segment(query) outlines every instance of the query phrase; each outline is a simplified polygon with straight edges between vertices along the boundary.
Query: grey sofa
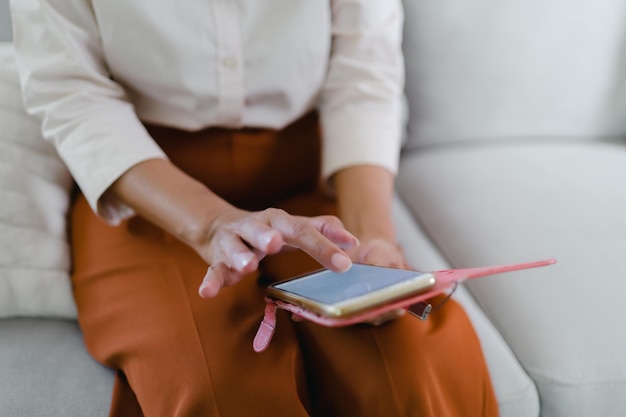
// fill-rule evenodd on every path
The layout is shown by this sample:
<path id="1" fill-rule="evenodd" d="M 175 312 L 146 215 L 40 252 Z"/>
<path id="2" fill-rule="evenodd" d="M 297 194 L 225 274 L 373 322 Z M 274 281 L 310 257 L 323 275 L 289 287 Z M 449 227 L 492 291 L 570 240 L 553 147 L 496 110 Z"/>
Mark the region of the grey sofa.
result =
<path id="1" fill-rule="evenodd" d="M 423 270 L 476 266 L 555 257 L 560 261 L 553 267 L 480 279 L 459 289 L 455 297 L 464 305 L 478 331 L 494 382 L 502 417 L 626 416 L 626 327 L 622 324 L 626 309 L 622 301 L 626 286 L 626 120 L 626 0 L 603 0 L 573 3 L 563 0 L 436 2 L 425 0 L 405 0 L 405 41 L 408 113 L 407 132 L 398 180 L 395 212 L 400 239 L 411 264 Z M 93 361 L 86 352 L 76 321 L 68 319 L 14 317 L 0 319 L 0 416 L 107 416 L 114 374 Z M 0 0 L 0 37 L 9 37 L 7 0 Z"/>

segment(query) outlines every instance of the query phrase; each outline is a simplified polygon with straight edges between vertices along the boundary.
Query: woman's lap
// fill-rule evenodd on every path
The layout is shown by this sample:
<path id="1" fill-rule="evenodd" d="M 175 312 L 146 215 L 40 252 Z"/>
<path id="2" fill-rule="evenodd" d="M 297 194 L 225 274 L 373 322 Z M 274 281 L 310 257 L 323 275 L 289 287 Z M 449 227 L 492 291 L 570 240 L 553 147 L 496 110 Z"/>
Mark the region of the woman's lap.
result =
<path id="1" fill-rule="evenodd" d="M 117 227 L 110 227 L 95 217 L 81 196 L 73 210 L 75 272 L 73 277 L 80 322 L 89 351 L 99 362 L 124 372 L 146 416 L 206 415 L 219 416 L 303 416 L 310 412 L 322 416 L 431 415 L 495 415 L 483 410 L 495 407 L 487 372 L 475 334 L 465 314 L 457 304 L 451 302 L 424 322 L 409 315 L 377 328 L 365 325 L 339 329 L 329 329 L 305 322 L 292 322 L 286 314 L 280 314 L 276 334 L 269 349 L 261 354 L 253 352 L 252 341 L 264 311 L 263 283 L 292 276 L 317 268 L 317 264 L 301 252 L 286 253 L 267 258 L 262 265 L 263 277 L 249 276 L 238 284 L 222 291 L 216 298 L 204 300 L 196 293 L 206 267 L 204 261 L 189 248 L 141 218 L 135 217 Z M 314 199 L 305 198 L 290 199 L 284 206 L 292 210 L 317 210 Z M 118 403 L 112 408 L 117 410 L 130 406 Z"/>

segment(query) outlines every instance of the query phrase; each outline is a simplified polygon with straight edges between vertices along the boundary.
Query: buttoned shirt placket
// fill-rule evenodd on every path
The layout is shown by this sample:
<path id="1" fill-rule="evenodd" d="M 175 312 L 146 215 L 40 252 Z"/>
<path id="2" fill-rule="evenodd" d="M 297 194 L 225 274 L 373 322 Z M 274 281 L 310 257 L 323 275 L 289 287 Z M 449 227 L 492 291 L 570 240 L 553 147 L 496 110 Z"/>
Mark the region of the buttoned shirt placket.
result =
<path id="1" fill-rule="evenodd" d="M 219 98 L 216 124 L 235 127 L 241 127 L 244 107 L 244 99 L 243 58 L 239 16 L 236 2 L 229 0 L 214 0 L 213 5 L 215 13 L 217 56 L 217 81 L 219 88 Z"/>

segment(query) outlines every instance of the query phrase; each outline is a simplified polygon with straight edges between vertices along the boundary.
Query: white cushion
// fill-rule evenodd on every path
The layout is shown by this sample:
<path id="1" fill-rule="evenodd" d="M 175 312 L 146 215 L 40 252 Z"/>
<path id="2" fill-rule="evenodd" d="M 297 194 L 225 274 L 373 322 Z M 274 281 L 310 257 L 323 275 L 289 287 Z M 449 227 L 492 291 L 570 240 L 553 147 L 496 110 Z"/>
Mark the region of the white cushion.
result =
<path id="1" fill-rule="evenodd" d="M 69 276 L 69 246 L 67 240 L 67 216 L 72 178 L 51 145 L 43 140 L 38 122 L 26 114 L 23 109 L 12 45 L 8 43 L 0 43 L 0 277 L 0 317 L 13 316 L 39 316 L 76 317 Z"/>
<path id="2" fill-rule="evenodd" d="M 553 257 L 558 259 L 558 265 L 485 278 L 466 284 L 536 384 L 539 392 L 543 417 L 622 416 L 626 413 L 626 330 L 624 326 L 626 283 L 626 145 L 606 143 L 565 143 L 527 140 L 516 143 L 495 142 L 483 145 L 433 148 L 407 154 L 403 158 L 398 185 L 399 191 L 445 258 L 455 266 L 473 266 L 524 261 Z"/>
<path id="3" fill-rule="evenodd" d="M 533 382 L 521 366 L 496 329 L 480 308 L 464 286 L 460 286 L 454 294 L 455 300 L 462 304 L 473 324 L 481 343 L 498 402 L 501 417 L 530 417 L 539 415 L 539 400 L 537 391 Z M 396 198 L 394 202 L 394 219 L 396 223 L 398 239 L 412 267 L 424 271 L 432 271 L 450 268 L 447 263 L 417 223 L 406 206 L 400 199 Z"/>
<path id="4" fill-rule="evenodd" d="M 432 144 L 484 139 L 513 140 L 525 137 L 590 137 L 626 134 L 626 77 L 624 51 L 624 29 L 626 25 L 626 3 L 622 0 L 601 0 L 573 3 L 568 0 L 452 0 L 444 1 L 422 0 L 404 0 L 406 18 L 404 45 L 407 73 L 406 91 L 410 106 L 409 147 Z"/>

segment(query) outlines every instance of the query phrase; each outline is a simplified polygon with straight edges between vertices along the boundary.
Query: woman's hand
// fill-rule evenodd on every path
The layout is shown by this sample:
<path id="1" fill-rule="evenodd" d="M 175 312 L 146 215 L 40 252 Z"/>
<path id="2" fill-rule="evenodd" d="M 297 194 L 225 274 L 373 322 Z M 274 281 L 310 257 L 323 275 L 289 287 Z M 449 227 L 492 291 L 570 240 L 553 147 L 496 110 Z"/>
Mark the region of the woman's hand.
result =
<path id="1" fill-rule="evenodd" d="M 343 250 L 355 247 L 358 243 L 357 239 L 344 228 L 340 220 L 333 216 L 304 217 L 291 215 L 283 210 L 272 208 L 257 212 L 252 212 L 231 208 L 215 218 L 207 231 L 195 232 L 182 237 L 211 265 L 198 291 L 202 297 L 211 297 L 217 295 L 220 289 L 237 283 L 245 275 L 256 270 L 261 260 L 267 255 L 279 253 L 285 245 L 301 249 L 329 269 L 340 272 L 346 271 L 351 265 L 351 260 Z"/>
<path id="2" fill-rule="evenodd" d="M 246 274 L 255 270 L 264 255 L 277 253 L 286 245 L 302 249 L 326 268 L 339 272 L 347 270 L 351 265 L 351 260 L 344 251 L 357 245 L 359 241 L 345 229 L 341 221 L 333 216 L 322 216 L 309 218 L 291 215 L 282 210 L 270 208 L 259 212 L 250 212 L 236 208 L 166 160 L 154 159 L 137 164 L 124 173 L 109 189 L 105 198 L 114 198 L 125 203 L 145 218 L 177 237 L 190 246 L 211 266 L 203 280 L 199 291 L 202 297 L 215 296 L 221 288 L 235 284 Z"/>
<path id="3" fill-rule="evenodd" d="M 354 262 L 359 263 L 381 266 L 403 269 L 407 269 L 408 266 L 401 248 L 396 243 L 383 238 L 366 239 L 361 241 L 360 245 L 347 251 L 349 255 Z"/>

